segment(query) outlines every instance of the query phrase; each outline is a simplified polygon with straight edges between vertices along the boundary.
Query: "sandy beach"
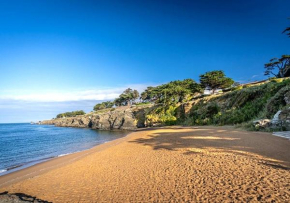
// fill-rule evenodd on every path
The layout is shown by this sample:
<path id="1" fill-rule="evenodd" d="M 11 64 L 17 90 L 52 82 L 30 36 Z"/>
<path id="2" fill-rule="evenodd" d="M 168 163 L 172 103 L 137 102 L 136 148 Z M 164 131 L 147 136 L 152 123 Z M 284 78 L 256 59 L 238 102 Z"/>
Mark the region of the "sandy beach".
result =
<path id="1" fill-rule="evenodd" d="M 95 147 L 89 150 L 58 158 L 0 177 L 0 193 L 6 191 L 10 193 L 22 193 L 36 197 L 40 199 L 52 202 L 222 202 L 269 202 L 273 201 L 280 202 L 290 202 L 290 140 L 274 136 L 269 133 L 241 131 L 230 127 L 168 127 L 134 132 L 125 137 Z"/>

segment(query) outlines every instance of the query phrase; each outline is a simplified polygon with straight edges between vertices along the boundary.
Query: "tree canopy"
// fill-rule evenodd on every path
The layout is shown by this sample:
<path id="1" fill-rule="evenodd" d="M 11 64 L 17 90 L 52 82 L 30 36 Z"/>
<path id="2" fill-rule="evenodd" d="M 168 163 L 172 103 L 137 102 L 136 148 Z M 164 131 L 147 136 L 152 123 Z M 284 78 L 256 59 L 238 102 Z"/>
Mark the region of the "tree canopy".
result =
<path id="1" fill-rule="evenodd" d="M 282 55 L 282 57 L 280 58 L 275 58 L 271 59 L 269 63 L 265 64 L 264 69 L 265 67 L 265 74 L 263 75 L 273 75 L 278 78 L 289 77 L 290 75 L 290 55 Z M 277 71 L 279 72 L 276 72 Z"/>
<path id="2" fill-rule="evenodd" d="M 183 102 L 186 98 L 187 97 L 201 91 L 201 89 L 200 85 L 195 82 L 194 80 L 190 79 L 186 79 L 181 81 L 180 80 L 174 81 L 168 82 L 170 83 L 165 84 L 155 87 L 147 87 L 147 89 L 142 93 L 141 94 L 141 100 L 146 101 L 158 103 L 172 103 Z"/>
<path id="3" fill-rule="evenodd" d="M 217 89 L 230 87 L 234 82 L 231 78 L 226 77 L 223 71 L 219 70 L 215 71 L 207 72 L 204 74 L 200 75 L 200 82 L 202 87 L 204 88 L 208 87 L 211 88 L 212 91 L 214 94 Z"/>
<path id="4" fill-rule="evenodd" d="M 290 55 L 282 55 L 281 58 L 275 58 L 271 59 L 269 63 L 267 63 L 264 65 L 265 71 L 264 75 L 268 76 L 271 75 L 272 75 L 278 78 L 289 77 L 290 75 Z M 282 32 L 285 33 L 290 37 L 290 27 L 288 27 Z"/>
<path id="5" fill-rule="evenodd" d="M 136 90 L 134 90 L 130 88 L 126 89 L 120 96 L 119 94 L 119 97 L 114 100 L 115 105 L 117 106 L 121 106 L 130 105 L 134 103 L 136 99 L 140 98 L 139 97 L 139 92 Z"/>

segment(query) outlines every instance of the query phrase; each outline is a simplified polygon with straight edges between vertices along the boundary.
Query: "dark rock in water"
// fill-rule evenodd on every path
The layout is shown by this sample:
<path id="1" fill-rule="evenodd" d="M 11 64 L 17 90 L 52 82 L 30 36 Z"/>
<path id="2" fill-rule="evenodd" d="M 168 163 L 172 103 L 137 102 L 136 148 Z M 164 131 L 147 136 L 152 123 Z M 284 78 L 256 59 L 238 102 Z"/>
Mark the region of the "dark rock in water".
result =
<path id="1" fill-rule="evenodd" d="M 25 202 L 42 203 L 51 203 L 51 202 L 39 199 L 35 197 L 21 193 L 14 193 L 10 194 L 7 192 L 3 192 L 5 193 L 0 193 L 0 203 L 21 203 Z"/>

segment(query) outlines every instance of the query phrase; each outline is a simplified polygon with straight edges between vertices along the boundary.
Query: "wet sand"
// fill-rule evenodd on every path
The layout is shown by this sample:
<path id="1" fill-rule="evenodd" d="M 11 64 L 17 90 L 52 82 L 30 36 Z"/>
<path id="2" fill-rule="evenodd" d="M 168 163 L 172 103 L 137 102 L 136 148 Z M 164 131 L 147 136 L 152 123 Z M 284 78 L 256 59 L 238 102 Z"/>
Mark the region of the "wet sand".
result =
<path id="1" fill-rule="evenodd" d="M 227 127 L 203 127 L 193 128 L 173 127 L 133 132 L 126 137 L 103 144 L 86 151 L 54 159 L 20 171 L 0 177 L 0 192 L 19 193 L 34 196 L 40 199 L 53 202 L 185 202 L 255 202 L 259 201 L 266 202 L 290 202 L 290 141 L 267 133 L 242 131 Z"/>

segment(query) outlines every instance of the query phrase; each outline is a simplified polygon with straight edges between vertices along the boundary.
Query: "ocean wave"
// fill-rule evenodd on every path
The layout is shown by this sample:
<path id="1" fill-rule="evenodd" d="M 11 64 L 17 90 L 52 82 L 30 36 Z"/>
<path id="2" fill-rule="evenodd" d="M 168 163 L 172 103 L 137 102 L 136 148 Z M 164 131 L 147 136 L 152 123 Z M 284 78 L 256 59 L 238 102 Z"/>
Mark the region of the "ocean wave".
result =
<path id="1" fill-rule="evenodd" d="M 4 170 L 0 170 L 0 173 L 6 172 L 8 170 L 2 169 Z"/>
<path id="2" fill-rule="evenodd" d="M 57 157 L 60 157 L 73 154 L 84 151 L 91 149 L 89 148 L 85 149 L 84 149 L 72 152 L 58 155 Z"/>
<path id="3" fill-rule="evenodd" d="M 73 153 L 71 153 L 67 153 L 65 154 L 61 154 L 56 157 L 59 157 L 65 156 L 71 154 Z"/>

